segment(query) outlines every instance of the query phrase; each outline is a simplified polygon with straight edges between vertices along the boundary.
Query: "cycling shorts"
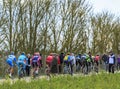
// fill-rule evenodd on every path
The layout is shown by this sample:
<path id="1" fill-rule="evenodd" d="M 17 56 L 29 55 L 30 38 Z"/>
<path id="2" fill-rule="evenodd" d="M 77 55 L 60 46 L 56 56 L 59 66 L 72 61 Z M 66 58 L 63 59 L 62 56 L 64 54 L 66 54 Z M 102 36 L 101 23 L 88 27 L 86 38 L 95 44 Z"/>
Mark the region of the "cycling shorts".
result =
<path id="1" fill-rule="evenodd" d="M 38 67 L 38 63 L 36 62 L 32 62 L 32 67 L 34 68 Z"/>
<path id="2" fill-rule="evenodd" d="M 9 66 L 12 67 L 13 67 L 13 63 L 10 59 L 6 59 L 8 60 L 6 61 Z"/>

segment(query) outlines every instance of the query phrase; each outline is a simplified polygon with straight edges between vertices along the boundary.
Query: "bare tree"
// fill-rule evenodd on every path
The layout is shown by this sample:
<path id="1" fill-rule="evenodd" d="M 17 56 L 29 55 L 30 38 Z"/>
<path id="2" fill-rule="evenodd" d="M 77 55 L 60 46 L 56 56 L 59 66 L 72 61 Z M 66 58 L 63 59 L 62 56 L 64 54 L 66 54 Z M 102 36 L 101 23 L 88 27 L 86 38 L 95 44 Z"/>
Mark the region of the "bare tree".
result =
<path id="1" fill-rule="evenodd" d="M 112 39 L 116 36 L 118 36 L 116 35 L 118 34 L 114 35 L 116 31 L 116 26 L 118 27 L 116 23 L 116 21 L 114 15 L 108 12 L 102 12 L 104 13 L 100 13 L 96 15 L 91 18 L 91 26 L 92 24 L 91 28 L 93 33 L 93 43 L 92 45 L 93 53 L 103 53 L 107 51 L 113 50 L 113 46 L 112 48 L 113 44 L 116 48 L 115 44 L 115 40 Z"/>

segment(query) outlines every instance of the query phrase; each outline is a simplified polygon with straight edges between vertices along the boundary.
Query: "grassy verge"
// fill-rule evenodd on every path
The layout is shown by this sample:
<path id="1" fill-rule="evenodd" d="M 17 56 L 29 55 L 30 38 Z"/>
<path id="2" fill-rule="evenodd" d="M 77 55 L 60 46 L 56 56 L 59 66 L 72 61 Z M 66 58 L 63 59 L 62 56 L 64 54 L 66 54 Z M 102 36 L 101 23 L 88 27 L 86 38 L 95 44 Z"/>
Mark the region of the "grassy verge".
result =
<path id="1" fill-rule="evenodd" d="M 102 74 L 87 76 L 86 77 L 80 76 L 59 76 L 49 79 L 51 80 L 46 80 L 45 78 L 36 80 L 32 80 L 31 82 L 27 82 L 24 80 L 19 81 L 21 80 L 19 80 L 15 82 L 14 81 L 12 85 L 10 81 L 6 82 L 1 85 L 0 84 L 0 89 L 120 89 L 120 74 L 118 73 L 114 74 L 110 74 L 102 73 Z"/>

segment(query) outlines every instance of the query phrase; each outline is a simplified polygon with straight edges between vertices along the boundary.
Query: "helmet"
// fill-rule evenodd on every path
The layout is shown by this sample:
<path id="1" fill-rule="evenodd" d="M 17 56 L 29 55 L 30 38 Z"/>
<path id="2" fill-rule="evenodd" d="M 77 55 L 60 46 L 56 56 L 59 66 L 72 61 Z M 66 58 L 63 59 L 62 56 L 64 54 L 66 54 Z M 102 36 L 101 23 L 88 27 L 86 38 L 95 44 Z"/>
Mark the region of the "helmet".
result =
<path id="1" fill-rule="evenodd" d="M 22 52 L 21 55 L 25 55 L 25 52 Z"/>
<path id="2" fill-rule="evenodd" d="M 9 54 L 14 55 L 14 52 L 13 51 Z"/>

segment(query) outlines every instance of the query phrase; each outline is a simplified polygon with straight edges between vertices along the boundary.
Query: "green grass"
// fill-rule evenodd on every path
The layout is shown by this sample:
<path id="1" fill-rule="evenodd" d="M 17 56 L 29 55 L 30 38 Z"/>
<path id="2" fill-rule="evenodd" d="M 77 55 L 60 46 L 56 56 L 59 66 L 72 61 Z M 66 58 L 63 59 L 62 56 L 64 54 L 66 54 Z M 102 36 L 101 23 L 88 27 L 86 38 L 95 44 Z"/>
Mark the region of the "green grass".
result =
<path id="1" fill-rule="evenodd" d="M 12 84 L 11 85 L 10 81 L 6 82 L 1 85 L 0 84 L 0 89 L 120 89 L 120 75 L 119 73 L 113 74 L 109 74 L 103 73 L 101 74 L 88 76 L 82 77 L 84 76 L 59 76 L 52 78 L 49 80 L 43 79 L 33 80 L 30 82 L 29 83 L 25 81 L 24 80 L 15 82 Z"/>

